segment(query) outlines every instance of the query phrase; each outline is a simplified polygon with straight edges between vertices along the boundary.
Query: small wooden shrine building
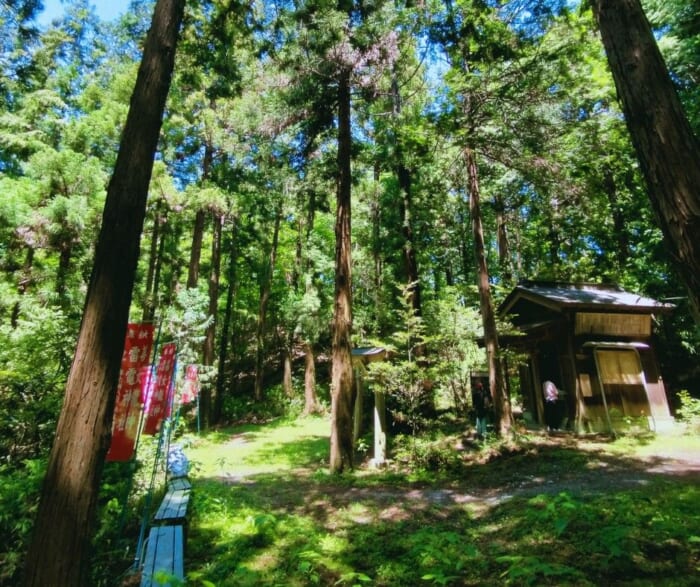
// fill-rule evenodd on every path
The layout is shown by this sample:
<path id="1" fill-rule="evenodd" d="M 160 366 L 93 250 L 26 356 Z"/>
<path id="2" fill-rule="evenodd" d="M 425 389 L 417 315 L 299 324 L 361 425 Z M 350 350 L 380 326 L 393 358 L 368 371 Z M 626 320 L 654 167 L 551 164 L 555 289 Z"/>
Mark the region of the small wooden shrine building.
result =
<path id="1" fill-rule="evenodd" d="M 652 319 L 655 314 L 671 311 L 673 306 L 625 291 L 613 285 L 563 283 L 559 282 L 527 281 L 518 285 L 499 306 L 499 314 L 510 319 L 521 335 L 503 335 L 500 339 L 501 346 L 524 353 L 528 360 L 520 368 L 520 381 L 525 413 L 535 424 L 545 425 L 546 410 L 553 404 L 546 404 L 543 394 L 543 382 L 552 381 L 560 391 L 557 402 L 557 428 L 574 429 L 579 432 L 613 432 L 632 426 L 644 426 L 656 431 L 670 427 L 672 422 L 666 392 L 652 343 Z"/>

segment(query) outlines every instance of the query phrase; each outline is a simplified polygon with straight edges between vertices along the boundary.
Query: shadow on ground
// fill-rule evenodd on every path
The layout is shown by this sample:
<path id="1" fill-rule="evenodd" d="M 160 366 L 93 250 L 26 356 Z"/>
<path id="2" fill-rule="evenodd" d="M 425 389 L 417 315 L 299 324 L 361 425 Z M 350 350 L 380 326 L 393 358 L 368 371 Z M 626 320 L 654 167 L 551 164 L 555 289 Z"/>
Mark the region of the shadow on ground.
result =
<path id="1" fill-rule="evenodd" d="M 489 456 L 466 449 L 461 469 L 448 475 L 436 473 L 434 479 L 411 483 L 399 470 L 363 471 L 332 478 L 319 463 L 320 450 L 327 451 L 327 438 L 310 438 L 274 450 L 288 452 L 296 467 L 289 472 L 243 476 L 229 470 L 216 477 L 194 479 L 195 511 L 191 532 L 194 549 L 189 556 L 215 585 L 261 585 L 356 584 L 391 585 L 443 584 L 448 585 L 692 585 L 700 560 L 700 522 L 696 511 L 700 496 L 700 461 L 653 456 L 642 459 L 612 455 L 598 449 L 601 443 L 549 437 Z M 196 522 L 207 517 L 211 503 L 225 503 L 239 514 L 239 529 L 212 529 Z"/>

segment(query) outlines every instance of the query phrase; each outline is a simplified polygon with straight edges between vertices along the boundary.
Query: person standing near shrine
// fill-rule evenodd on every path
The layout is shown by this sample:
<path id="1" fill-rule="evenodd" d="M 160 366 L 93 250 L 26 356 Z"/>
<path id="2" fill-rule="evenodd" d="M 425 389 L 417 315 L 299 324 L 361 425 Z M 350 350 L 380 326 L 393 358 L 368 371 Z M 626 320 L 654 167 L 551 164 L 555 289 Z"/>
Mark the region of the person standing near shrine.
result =
<path id="1" fill-rule="evenodd" d="M 486 389 L 481 381 L 477 381 L 472 388 L 472 405 L 476 415 L 476 433 L 478 438 L 484 438 L 487 432 L 488 414 L 491 407 L 491 397 L 488 389 Z"/>
<path id="2" fill-rule="evenodd" d="M 556 385 L 550 380 L 543 381 L 543 393 L 545 404 L 545 420 L 548 430 L 554 430 L 559 428 L 560 421 L 559 412 L 559 391 Z"/>

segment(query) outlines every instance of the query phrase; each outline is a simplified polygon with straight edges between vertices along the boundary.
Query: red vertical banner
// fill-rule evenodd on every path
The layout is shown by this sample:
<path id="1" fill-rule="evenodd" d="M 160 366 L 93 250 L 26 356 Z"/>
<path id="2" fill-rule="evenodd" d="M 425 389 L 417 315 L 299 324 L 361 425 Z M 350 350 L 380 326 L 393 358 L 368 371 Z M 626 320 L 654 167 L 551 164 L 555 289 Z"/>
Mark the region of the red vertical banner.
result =
<path id="1" fill-rule="evenodd" d="M 149 406 L 143 431 L 144 434 L 155 434 L 161 421 L 170 414 L 168 414 L 170 402 L 170 394 L 173 382 L 172 377 L 175 364 L 176 350 L 176 346 L 174 342 L 163 345 L 157 369 L 152 392 L 148 401 Z"/>
<path id="2" fill-rule="evenodd" d="M 154 373 L 156 368 L 152 365 L 147 365 L 141 368 L 139 375 L 141 384 L 141 390 L 140 401 L 144 408 L 144 413 L 148 414 L 150 407 L 150 402 L 153 392 L 155 380 Z"/>
<path id="3" fill-rule="evenodd" d="M 141 382 L 139 374 L 143 367 L 148 364 L 153 340 L 154 328 L 152 324 L 128 324 L 123 352 L 113 419 L 111 444 L 106 457 L 107 461 L 128 461 L 133 455 L 141 411 L 140 397 L 141 391 Z"/>
<path id="4" fill-rule="evenodd" d="M 190 403 L 196 399 L 199 393 L 200 385 L 198 375 L 198 369 L 197 365 L 191 364 L 186 367 L 184 381 L 180 398 L 181 404 L 185 404 Z"/>

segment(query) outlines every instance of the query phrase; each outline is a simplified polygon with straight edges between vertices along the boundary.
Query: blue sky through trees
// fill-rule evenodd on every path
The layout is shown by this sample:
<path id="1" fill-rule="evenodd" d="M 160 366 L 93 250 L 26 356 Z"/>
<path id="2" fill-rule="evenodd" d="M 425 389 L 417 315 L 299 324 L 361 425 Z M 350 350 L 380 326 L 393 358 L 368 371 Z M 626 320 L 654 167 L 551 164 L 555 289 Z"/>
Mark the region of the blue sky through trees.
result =
<path id="1" fill-rule="evenodd" d="M 95 8 L 97 14 L 101 20 L 106 21 L 113 20 L 128 10 L 130 0 L 96 0 L 91 3 Z M 64 6 L 60 0 L 43 0 L 44 12 L 40 13 L 37 20 L 41 26 L 48 26 L 54 18 L 61 16 L 64 11 Z"/>

